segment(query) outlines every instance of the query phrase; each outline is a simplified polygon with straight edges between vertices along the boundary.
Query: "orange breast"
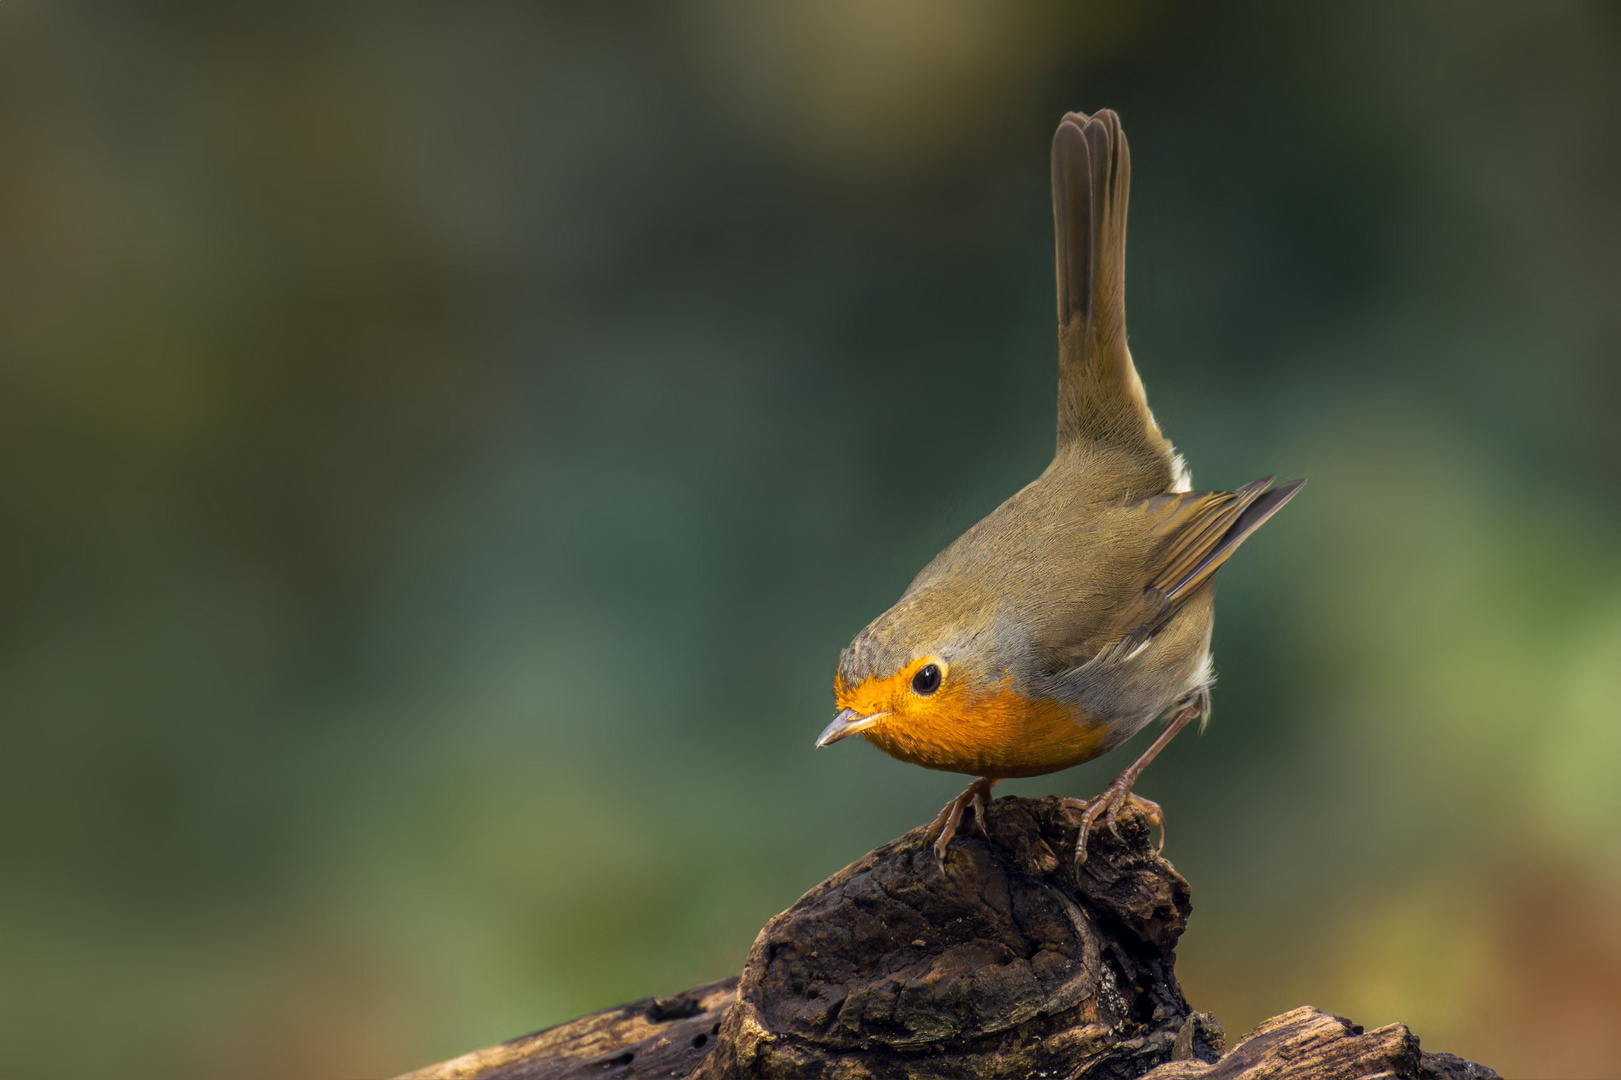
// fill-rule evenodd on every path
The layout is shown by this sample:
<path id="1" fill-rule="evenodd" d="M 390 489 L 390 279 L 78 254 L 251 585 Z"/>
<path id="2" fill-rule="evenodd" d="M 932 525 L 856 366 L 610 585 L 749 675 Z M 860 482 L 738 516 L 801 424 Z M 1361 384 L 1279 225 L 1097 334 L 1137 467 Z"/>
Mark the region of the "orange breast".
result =
<path id="1" fill-rule="evenodd" d="M 983 690 L 948 677 L 935 695 L 921 696 L 910 692 L 911 668 L 887 680 L 869 679 L 855 689 L 836 684 L 838 704 L 866 714 L 887 710 L 892 714 L 861 734 L 877 747 L 896 758 L 934 769 L 997 778 L 1033 776 L 1054 772 L 1092 759 L 1102 753 L 1108 734 L 1107 724 L 1074 715 L 1067 705 L 1048 699 L 1027 699 L 1014 690 L 1010 678 Z"/>

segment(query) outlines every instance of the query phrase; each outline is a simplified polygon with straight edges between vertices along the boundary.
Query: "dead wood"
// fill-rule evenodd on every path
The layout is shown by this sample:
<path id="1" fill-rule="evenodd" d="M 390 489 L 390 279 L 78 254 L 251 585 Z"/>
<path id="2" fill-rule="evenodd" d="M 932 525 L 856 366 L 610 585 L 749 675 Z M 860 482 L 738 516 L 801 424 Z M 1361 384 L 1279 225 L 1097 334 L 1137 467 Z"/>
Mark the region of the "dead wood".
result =
<path id="1" fill-rule="evenodd" d="M 820 884 L 761 929 L 740 977 L 604 1011 L 406 1075 L 414 1080 L 521 1080 L 683 1078 L 691 1080 L 857 1078 L 1090 1078 L 1094 1080 L 1345 1080 L 1382 1076 L 1397 1080 L 1491 1080 L 1492 1070 L 1445 1055 L 1421 1054 L 1416 1036 L 1399 1023 L 1369 1032 L 1308 1006 L 1264 1022 L 1224 1054 L 1223 1030 L 1211 1015 L 1190 1010 L 1174 975 L 1174 950 L 1191 910 L 1189 886 L 1153 848 L 1145 820 L 1134 814 L 1092 836 L 1088 861 L 1075 873 L 1075 816 L 1056 799 L 1001 798 L 991 805 L 983 835 L 968 829 L 953 843 L 943 873 L 917 829 L 880 848 Z"/>
<path id="2" fill-rule="evenodd" d="M 654 997 L 612 1008 L 405 1074 L 396 1080 L 566 1080 L 589 1077 L 616 1080 L 646 1080 L 688 1075 L 711 1054 L 724 1011 L 736 1001 L 737 976 L 695 987 L 673 997 Z"/>

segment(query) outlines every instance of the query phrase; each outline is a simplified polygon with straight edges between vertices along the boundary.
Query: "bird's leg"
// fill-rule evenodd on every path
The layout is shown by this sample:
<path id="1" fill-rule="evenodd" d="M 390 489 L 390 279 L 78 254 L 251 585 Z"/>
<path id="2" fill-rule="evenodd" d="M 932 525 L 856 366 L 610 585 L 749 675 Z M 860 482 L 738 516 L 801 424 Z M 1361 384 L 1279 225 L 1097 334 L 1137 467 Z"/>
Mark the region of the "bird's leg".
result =
<path id="1" fill-rule="evenodd" d="M 1077 869 L 1086 862 L 1089 834 L 1098 817 L 1102 816 L 1110 830 L 1119 838 L 1116 816 L 1125 805 L 1130 804 L 1142 812 L 1149 822 L 1159 828 L 1160 838 L 1157 850 L 1162 850 L 1165 842 L 1165 827 L 1164 816 L 1158 804 L 1134 794 L 1131 789 L 1140 774 L 1166 745 L 1192 720 L 1208 711 L 1209 705 L 1208 691 L 1202 691 L 1178 711 L 1154 742 L 1099 795 L 1089 800 L 1065 799 L 1065 804 L 1082 811 L 1075 861 Z"/>
<path id="2" fill-rule="evenodd" d="M 998 780 L 991 778 L 978 778 L 958 796 L 945 806 L 937 817 L 927 828 L 924 837 L 926 843 L 932 841 L 935 856 L 943 874 L 945 855 L 949 844 L 956 834 L 965 811 L 970 809 L 974 811 L 976 825 L 981 832 L 985 832 L 984 820 L 991 789 Z"/>

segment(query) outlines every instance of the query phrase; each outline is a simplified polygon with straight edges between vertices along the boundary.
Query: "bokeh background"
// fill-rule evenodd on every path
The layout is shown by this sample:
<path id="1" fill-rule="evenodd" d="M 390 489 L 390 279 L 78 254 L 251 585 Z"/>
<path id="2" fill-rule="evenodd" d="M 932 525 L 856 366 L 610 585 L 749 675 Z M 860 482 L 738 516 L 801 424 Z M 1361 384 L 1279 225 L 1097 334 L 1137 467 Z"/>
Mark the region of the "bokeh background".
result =
<path id="1" fill-rule="evenodd" d="M 1134 147 L 1129 300 L 1134 349 L 1159 417 L 1207 488 L 1304 474 L 1312 485 L 1222 573 L 1214 722 L 1174 743 L 1140 785 L 1170 816 L 1169 854 L 1196 889 L 1178 969 L 1191 999 L 1236 1032 L 1306 1002 L 1530 1078 L 1621 1075 L 1621 366 L 1621 17 L 1613 4 L 1561 2 L 1274 4 L 909 0 L 498 3 L 91 4 L 6 1 L 0 19 L 0 1073 L 47 1077 L 381 1077 L 626 1000 L 735 973 L 759 924 L 833 870 L 934 813 L 962 781 L 893 762 L 863 744 L 815 752 L 837 651 L 938 548 L 1044 467 L 1053 441 L 1054 343 L 1047 143 L 1064 109 L 1117 108 Z M 1013 791 L 1090 795 L 1128 758 L 1122 754 Z"/>

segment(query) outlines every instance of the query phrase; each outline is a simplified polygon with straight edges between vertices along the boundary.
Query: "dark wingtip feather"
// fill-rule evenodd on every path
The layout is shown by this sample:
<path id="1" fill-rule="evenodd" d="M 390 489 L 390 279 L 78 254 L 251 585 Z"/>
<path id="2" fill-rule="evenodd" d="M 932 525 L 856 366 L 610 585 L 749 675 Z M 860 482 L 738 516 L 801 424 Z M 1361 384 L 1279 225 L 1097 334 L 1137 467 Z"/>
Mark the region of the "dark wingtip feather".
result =
<path id="1" fill-rule="evenodd" d="M 1238 544 L 1286 504 L 1305 484 L 1307 480 L 1303 478 L 1285 483 L 1264 492 L 1241 513 L 1227 532 L 1219 546 L 1224 549 Z M 1271 483 L 1271 477 L 1257 483 L 1265 485 Z"/>
<path id="2" fill-rule="evenodd" d="M 1273 477 L 1267 477 L 1243 486 L 1234 495 L 1253 498 L 1194 569 L 1167 592 L 1172 596 L 1178 595 L 1196 581 L 1201 581 L 1221 565 L 1246 538 L 1263 524 L 1295 495 L 1306 483 L 1305 479 L 1290 481 L 1258 495 L 1254 494 L 1271 484 Z"/>
<path id="3" fill-rule="evenodd" d="M 1241 499 L 1246 499 L 1260 492 L 1264 492 L 1273 483 L 1275 476 L 1269 475 L 1238 488 L 1234 493 Z"/>

